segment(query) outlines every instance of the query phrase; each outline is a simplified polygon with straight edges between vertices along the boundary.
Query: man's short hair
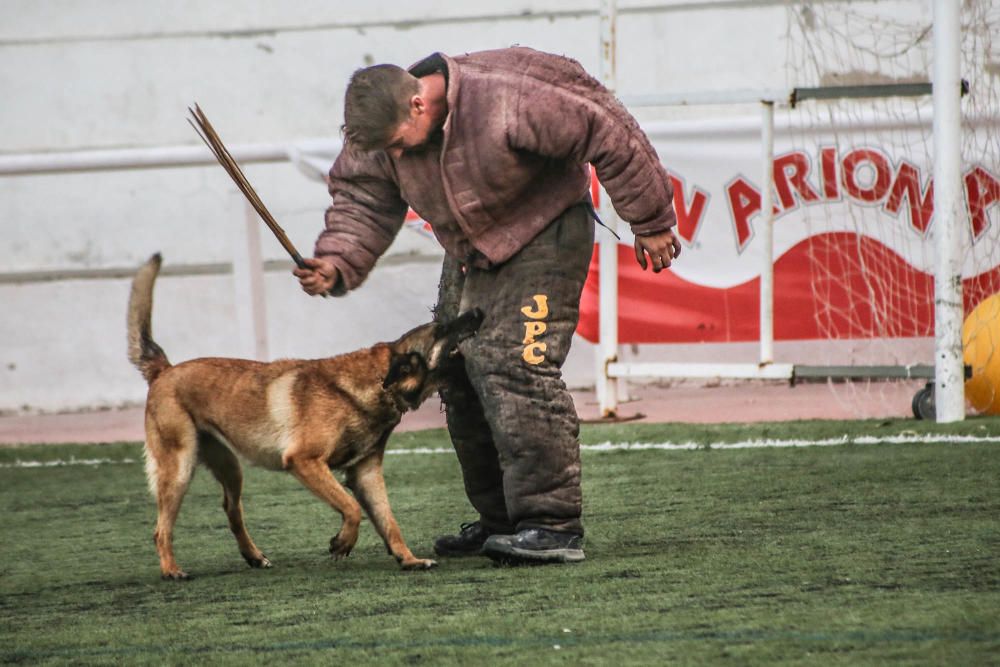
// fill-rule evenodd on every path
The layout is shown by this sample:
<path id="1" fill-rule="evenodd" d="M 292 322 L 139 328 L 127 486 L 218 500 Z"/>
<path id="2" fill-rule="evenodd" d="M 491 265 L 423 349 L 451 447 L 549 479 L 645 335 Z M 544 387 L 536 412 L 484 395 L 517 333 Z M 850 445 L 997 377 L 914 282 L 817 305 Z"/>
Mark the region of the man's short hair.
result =
<path id="1" fill-rule="evenodd" d="M 389 64 L 382 64 L 356 70 L 350 80 L 345 94 L 343 134 L 347 143 L 362 150 L 373 150 L 383 148 L 389 143 L 391 136 L 402 122 L 409 117 L 409 102 L 412 96 L 419 93 L 419 80 L 403 68 Z"/>

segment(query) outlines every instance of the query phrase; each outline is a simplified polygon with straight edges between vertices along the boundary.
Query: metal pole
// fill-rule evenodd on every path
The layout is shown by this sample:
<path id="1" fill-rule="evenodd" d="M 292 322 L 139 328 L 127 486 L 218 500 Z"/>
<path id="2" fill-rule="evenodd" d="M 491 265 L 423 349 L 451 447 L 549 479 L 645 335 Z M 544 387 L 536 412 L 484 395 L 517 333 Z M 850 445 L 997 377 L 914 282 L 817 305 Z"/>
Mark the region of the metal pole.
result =
<path id="1" fill-rule="evenodd" d="M 124 148 L 0 155 L 0 176 L 19 176 L 36 174 L 73 173 L 92 171 L 199 166 L 216 164 L 216 159 L 204 145 L 175 146 Z M 336 154 L 342 147 L 340 140 L 306 139 L 290 143 L 237 144 L 230 147 L 231 154 L 240 164 L 287 161 L 290 152 Z"/>
<path id="2" fill-rule="evenodd" d="M 762 168 L 763 176 L 762 180 L 760 229 L 762 250 L 760 285 L 759 335 L 760 341 L 760 365 L 773 363 L 774 272 L 773 257 L 773 192 L 774 176 L 773 172 L 774 152 L 774 105 L 772 101 L 763 100 L 761 106 L 762 115 L 761 122 Z"/>
<path id="3" fill-rule="evenodd" d="M 962 230 L 967 228 L 961 185 L 960 31 L 959 22 L 959 3 L 954 0 L 933 0 L 933 102 L 934 188 L 935 304 L 935 403 L 937 423 L 962 421 L 965 415 L 963 354 L 961 332 L 963 320 L 962 286 L 961 279 Z"/>
<path id="4" fill-rule="evenodd" d="M 599 326 L 598 371 L 596 381 L 596 392 L 602 417 L 616 417 L 618 406 L 618 380 L 608 376 L 608 364 L 616 362 L 618 353 L 618 242 L 611 233 L 601 233 L 599 243 Z M 602 83 L 614 94 L 616 86 L 616 31 L 617 9 L 616 0 L 600 0 L 600 72 Z M 602 189 L 600 204 L 601 218 L 610 230 L 617 230 L 617 216 L 606 193 Z"/>

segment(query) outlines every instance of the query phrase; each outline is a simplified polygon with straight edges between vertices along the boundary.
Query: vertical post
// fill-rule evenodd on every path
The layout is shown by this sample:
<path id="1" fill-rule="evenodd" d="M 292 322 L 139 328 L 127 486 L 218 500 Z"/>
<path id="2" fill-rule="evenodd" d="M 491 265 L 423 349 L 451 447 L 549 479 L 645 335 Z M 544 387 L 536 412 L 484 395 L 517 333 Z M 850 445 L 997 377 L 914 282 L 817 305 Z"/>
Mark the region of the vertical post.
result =
<path id="1" fill-rule="evenodd" d="M 240 197 L 244 201 L 242 221 L 237 224 L 233 250 L 233 271 L 235 312 L 238 330 L 237 337 L 240 345 L 239 356 L 264 361 L 268 360 L 268 348 L 264 291 L 264 282 L 260 235 L 260 222 L 254 209 Z"/>
<path id="2" fill-rule="evenodd" d="M 774 267 L 773 258 L 773 191 L 774 177 L 773 173 L 774 151 L 774 103 L 769 100 L 762 100 L 762 119 L 761 134 L 762 156 L 762 180 L 760 228 L 761 236 L 760 241 L 763 249 L 761 265 L 759 325 L 760 364 L 765 365 L 773 362 Z"/>
<path id="3" fill-rule="evenodd" d="M 962 230 L 966 229 L 961 182 L 961 108 L 959 3 L 952 0 L 933 0 L 933 110 L 934 182 L 935 312 L 935 398 L 936 420 L 940 423 L 964 420 L 964 370 L 961 332 L 963 319 L 961 272 Z"/>
<path id="4" fill-rule="evenodd" d="M 596 392 L 602 417 L 616 417 L 618 406 L 618 392 L 617 379 L 608 377 L 607 370 L 608 364 L 617 360 L 618 348 L 618 240 L 610 233 L 599 234 L 599 322 L 598 371 L 596 381 Z M 616 0 L 600 0 L 600 75 L 603 84 L 614 94 L 616 87 L 616 43 L 617 13 Z M 617 229 L 617 216 L 606 193 L 601 190 L 600 215 L 606 226 L 613 231 Z"/>

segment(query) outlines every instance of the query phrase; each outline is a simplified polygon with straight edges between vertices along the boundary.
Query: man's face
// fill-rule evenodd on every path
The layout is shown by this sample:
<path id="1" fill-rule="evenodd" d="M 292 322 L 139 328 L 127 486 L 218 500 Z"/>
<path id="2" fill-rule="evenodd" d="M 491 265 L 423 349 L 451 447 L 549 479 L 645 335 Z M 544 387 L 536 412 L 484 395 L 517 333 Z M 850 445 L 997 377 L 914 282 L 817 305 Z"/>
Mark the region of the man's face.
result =
<path id="1" fill-rule="evenodd" d="M 427 108 L 421 98 L 416 95 L 411 103 L 409 117 L 400 124 L 390 136 L 390 139 L 384 150 L 397 160 L 403 152 L 419 148 L 427 143 L 434 129 L 431 114 L 427 112 Z"/>

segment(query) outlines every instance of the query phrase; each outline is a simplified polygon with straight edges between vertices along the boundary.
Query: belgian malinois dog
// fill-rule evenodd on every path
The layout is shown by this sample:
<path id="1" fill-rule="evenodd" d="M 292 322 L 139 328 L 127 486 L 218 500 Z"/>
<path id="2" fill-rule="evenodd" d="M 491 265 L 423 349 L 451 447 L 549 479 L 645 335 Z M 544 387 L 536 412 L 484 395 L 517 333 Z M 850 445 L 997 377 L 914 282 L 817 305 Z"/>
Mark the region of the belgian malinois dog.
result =
<path id="1" fill-rule="evenodd" d="M 163 579 L 189 578 L 173 558 L 172 533 L 181 503 L 198 462 L 205 464 L 223 487 L 223 506 L 241 554 L 251 567 L 266 568 L 272 565 L 246 532 L 241 501 L 242 471 L 238 456 L 264 468 L 287 471 L 343 516 L 340 531 L 330 540 L 330 553 L 337 559 L 347 556 L 357 541 L 362 507 L 402 569 L 425 569 L 435 566 L 434 560 L 415 558 L 404 541 L 389 504 L 383 478 L 383 456 L 388 437 L 406 411 L 417 407 L 444 382 L 439 369 L 455 351 L 459 342 L 475 334 L 483 318 L 481 311 L 471 311 L 445 324 L 429 323 L 413 329 L 397 340 L 339 356 L 315 360 L 286 359 L 269 363 L 229 358 L 199 358 L 172 366 L 151 333 L 152 288 L 162 264 L 157 253 L 134 276 L 128 310 L 128 357 L 149 383 L 145 415 L 145 451 L 147 480 L 159 508 L 154 538 Z M 348 493 L 330 471 L 335 468 L 346 470 L 346 483 L 356 497 Z"/>

